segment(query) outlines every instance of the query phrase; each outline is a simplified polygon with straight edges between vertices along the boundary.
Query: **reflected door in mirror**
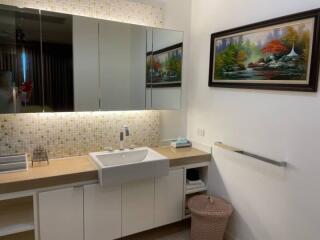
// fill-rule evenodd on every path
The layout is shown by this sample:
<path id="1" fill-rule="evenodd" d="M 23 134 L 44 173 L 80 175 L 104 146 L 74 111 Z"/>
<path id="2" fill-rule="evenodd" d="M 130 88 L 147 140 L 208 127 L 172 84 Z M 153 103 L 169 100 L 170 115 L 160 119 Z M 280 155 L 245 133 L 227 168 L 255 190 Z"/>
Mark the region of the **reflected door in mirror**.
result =
<path id="1" fill-rule="evenodd" d="M 40 30 L 40 19 L 38 10 L 22 9 L 11 7 L 1 6 L 0 11 L 0 113 L 14 113 L 41 112 L 43 109 L 43 97 L 41 71 L 41 53 Z"/>
<path id="2" fill-rule="evenodd" d="M 42 35 L 43 74 L 44 94 L 44 110 L 47 112 L 57 112 L 74 111 L 74 97 L 73 74 L 73 54 L 72 23 L 72 16 L 64 14 L 41 11 Z"/>

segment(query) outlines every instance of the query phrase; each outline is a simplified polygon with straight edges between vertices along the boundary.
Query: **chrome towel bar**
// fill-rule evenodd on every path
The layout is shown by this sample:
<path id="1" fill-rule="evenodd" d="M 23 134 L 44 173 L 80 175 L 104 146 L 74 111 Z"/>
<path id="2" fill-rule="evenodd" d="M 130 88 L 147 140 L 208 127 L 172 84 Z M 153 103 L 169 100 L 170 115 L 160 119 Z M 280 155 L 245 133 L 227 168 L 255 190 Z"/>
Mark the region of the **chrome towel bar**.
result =
<path id="1" fill-rule="evenodd" d="M 264 162 L 277 166 L 281 167 L 285 167 L 287 166 L 287 162 L 283 161 L 279 162 L 279 161 L 274 160 L 261 156 L 251 153 L 239 149 L 225 144 L 221 142 L 216 142 L 215 145 L 216 146 L 220 147 L 227 150 L 241 154 L 247 156 L 251 157 Z"/>

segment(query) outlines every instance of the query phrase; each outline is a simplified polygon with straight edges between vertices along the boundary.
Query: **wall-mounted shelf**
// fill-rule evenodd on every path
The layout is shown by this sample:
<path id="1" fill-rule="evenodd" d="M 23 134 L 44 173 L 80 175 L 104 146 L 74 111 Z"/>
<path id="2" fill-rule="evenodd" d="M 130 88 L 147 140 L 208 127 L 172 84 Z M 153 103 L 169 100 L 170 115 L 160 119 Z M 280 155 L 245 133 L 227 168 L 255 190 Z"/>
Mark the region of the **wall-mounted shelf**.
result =
<path id="1" fill-rule="evenodd" d="M 33 201 L 32 197 L 24 197 L 22 198 L 5 200 L 0 202 L 0 237 L 35 230 L 34 219 Z"/>
<path id="2" fill-rule="evenodd" d="M 187 190 L 186 190 L 185 194 L 187 195 L 195 193 L 203 192 L 208 190 L 208 187 L 200 187 L 202 188 L 198 188 Z"/>
<path id="3" fill-rule="evenodd" d="M 0 230 L 0 237 L 15 234 L 29 231 L 34 230 L 34 226 L 33 221 L 27 218 L 23 219 L 21 217 L 17 216 L 22 222 L 20 223 L 10 221 L 3 223 L 1 223 Z"/>
<path id="4" fill-rule="evenodd" d="M 9 235 L 2 237 L 0 237 L 1 240 L 35 240 L 34 231 L 32 230 L 33 231 L 29 231 L 15 234 Z"/>
<path id="5" fill-rule="evenodd" d="M 186 214 L 183 218 L 183 219 L 187 219 L 191 218 L 191 214 Z"/>
<path id="6" fill-rule="evenodd" d="M 208 169 L 209 163 L 205 162 L 206 163 L 193 164 L 185 167 L 184 172 L 185 170 L 184 177 L 184 202 L 183 219 L 191 218 L 191 214 L 188 208 L 187 203 L 190 198 L 196 195 L 201 194 L 206 194 L 208 190 L 207 183 L 208 185 Z M 187 186 L 191 186 L 187 182 L 187 174 L 188 170 L 197 170 L 199 175 L 199 180 L 203 181 L 203 185 L 201 186 L 189 189 L 188 188 Z"/>

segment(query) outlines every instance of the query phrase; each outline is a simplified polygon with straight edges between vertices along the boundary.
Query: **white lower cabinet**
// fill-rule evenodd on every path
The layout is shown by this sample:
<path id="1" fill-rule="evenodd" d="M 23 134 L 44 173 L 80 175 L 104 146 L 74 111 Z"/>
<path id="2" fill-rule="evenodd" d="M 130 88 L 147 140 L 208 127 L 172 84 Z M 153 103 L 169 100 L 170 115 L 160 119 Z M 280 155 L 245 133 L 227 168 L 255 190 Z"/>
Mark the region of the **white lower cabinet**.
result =
<path id="1" fill-rule="evenodd" d="M 154 189 L 155 191 L 154 182 L 154 177 L 153 179 L 149 179 L 130 183 L 122 185 L 122 236 L 125 236 L 151 229 L 154 227 Z"/>
<path id="2" fill-rule="evenodd" d="M 70 240 L 83 240 L 83 187 L 73 187 L 39 193 L 39 210 L 40 240 L 61 240 L 65 239 Z"/>
<path id="3" fill-rule="evenodd" d="M 85 240 L 110 240 L 122 237 L 121 236 L 121 186 L 115 187 L 104 188 L 97 184 L 84 186 L 84 228 Z"/>
<path id="4" fill-rule="evenodd" d="M 183 212 L 183 204 L 184 194 L 183 190 L 184 182 L 183 169 L 177 169 L 175 170 L 171 170 L 168 176 L 156 178 L 155 183 L 155 227 L 157 227 L 175 222 L 182 220 Z"/>
<path id="5" fill-rule="evenodd" d="M 170 170 L 169 176 L 167 176 L 128 183 L 121 186 L 104 188 L 97 184 L 86 185 L 81 187 L 76 187 L 66 188 L 39 193 L 39 224 L 40 240 L 112 240 L 178 221 L 182 219 L 183 211 L 183 194 L 184 182 L 183 169 Z"/>

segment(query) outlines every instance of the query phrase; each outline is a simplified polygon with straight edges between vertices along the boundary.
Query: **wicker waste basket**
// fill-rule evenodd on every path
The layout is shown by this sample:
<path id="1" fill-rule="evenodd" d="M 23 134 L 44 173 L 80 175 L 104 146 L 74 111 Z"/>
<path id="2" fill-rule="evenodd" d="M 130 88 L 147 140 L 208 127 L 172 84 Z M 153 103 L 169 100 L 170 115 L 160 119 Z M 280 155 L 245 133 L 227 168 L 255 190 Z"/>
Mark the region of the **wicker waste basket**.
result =
<path id="1" fill-rule="evenodd" d="M 232 214 L 233 208 L 230 204 L 223 200 L 215 197 L 210 197 L 206 195 L 198 195 L 193 197 L 189 200 L 188 205 L 192 215 L 191 234 L 191 240 L 223 240 L 224 235 L 230 215 Z"/>

